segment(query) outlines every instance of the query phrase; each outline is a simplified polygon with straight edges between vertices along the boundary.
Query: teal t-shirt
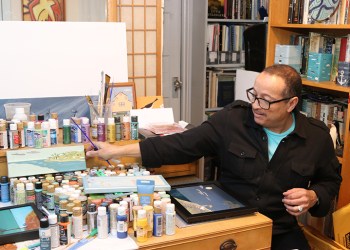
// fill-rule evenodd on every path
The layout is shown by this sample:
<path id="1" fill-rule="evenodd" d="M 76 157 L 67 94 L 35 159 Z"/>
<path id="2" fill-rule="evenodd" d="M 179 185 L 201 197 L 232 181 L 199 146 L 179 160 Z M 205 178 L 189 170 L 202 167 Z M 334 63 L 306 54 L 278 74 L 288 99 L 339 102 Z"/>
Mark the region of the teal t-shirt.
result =
<path id="1" fill-rule="evenodd" d="M 264 128 L 264 130 L 266 133 L 268 137 L 268 151 L 269 159 L 270 161 L 277 148 L 282 139 L 286 137 L 288 135 L 294 130 L 295 126 L 295 121 L 294 114 L 292 114 L 293 116 L 293 122 L 289 129 L 282 133 L 276 133 L 266 128 Z"/>

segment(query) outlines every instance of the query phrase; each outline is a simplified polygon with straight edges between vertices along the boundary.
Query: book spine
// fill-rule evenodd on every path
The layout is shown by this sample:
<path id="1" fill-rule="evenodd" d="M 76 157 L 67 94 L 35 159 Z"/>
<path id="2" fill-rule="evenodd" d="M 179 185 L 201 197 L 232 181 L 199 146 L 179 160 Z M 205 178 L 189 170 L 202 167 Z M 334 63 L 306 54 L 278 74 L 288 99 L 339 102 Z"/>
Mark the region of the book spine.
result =
<path id="1" fill-rule="evenodd" d="M 293 17 L 293 1 L 295 0 L 289 0 L 289 4 L 288 15 L 287 23 L 292 23 Z"/>

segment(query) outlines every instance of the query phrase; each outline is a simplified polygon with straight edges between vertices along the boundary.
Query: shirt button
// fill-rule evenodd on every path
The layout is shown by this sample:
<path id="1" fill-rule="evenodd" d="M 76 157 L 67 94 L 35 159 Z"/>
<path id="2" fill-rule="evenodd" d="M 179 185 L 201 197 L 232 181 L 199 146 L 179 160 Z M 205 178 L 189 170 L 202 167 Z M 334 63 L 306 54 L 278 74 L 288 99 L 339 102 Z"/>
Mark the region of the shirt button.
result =
<path id="1" fill-rule="evenodd" d="M 265 137 L 264 135 L 262 138 L 263 141 L 266 141 L 267 139 L 266 135 Z"/>
<path id="2" fill-rule="evenodd" d="M 240 156 L 244 156 L 245 154 L 245 152 L 243 150 L 240 154 Z"/>
<path id="3" fill-rule="evenodd" d="M 260 199 L 260 197 L 258 196 L 256 196 L 256 200 L 259 201 Z"/>

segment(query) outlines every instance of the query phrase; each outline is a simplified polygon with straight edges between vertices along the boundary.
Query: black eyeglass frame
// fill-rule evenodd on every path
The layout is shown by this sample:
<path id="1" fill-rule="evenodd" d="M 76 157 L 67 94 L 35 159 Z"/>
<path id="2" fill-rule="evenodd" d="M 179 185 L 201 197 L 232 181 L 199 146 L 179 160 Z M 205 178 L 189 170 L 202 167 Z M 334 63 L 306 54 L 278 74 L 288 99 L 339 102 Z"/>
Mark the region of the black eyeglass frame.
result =
<path id="1" fill-rule="evenodd" d="M 250 103 L 253 104 L 256 100 L 258 101 L 258 105 L 263 109 L 265 110 L 269 110 L 271 105 L 272 104 L 277 103 L 288 100 L 289 100 L 296 96 L 294 96 L 277 100 L 273 101 L 269 101 L 263 98 L 261 98 L 257 97 L 257 95 L 251 92 L 250 91 L 254 89 L 253 87 L 246 90 L 247 97 Z M 268 102 L 268 108 L 263 108 L 260 104 L 260 100 L 262 100 L 266 102 L 267 104 Z M 249 94 L 253 96 L 254 97 L 254 101 L 251 101 L 249 97 Z"/>

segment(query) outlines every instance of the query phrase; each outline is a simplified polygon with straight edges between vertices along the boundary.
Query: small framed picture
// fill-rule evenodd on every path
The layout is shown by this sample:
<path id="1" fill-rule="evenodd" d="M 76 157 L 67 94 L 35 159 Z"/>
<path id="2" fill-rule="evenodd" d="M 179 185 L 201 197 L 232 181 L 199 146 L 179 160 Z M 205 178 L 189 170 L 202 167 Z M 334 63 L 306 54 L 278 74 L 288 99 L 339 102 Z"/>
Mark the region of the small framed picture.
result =
<path id="1" fill-rule="evenodd" d="M 22 0 L 23 17 L 23 21 L 65 21 L 65 7 L 64 0 L 54 0 L 48 1 L 51 3 L 47 3 L 47 1 L 27 0 Z"/>
<path id="2" fill-rule="evenodd" d="M 134 82 L 126 82 L 122 83 L 113 83 L 109 84 L 107 96 L 108 95 L 110 99 L 112 113 L 119 112 L 124 112 L 129 111 L 132 109 L 136 108 L 136 93 L 135 86 Z"/>

